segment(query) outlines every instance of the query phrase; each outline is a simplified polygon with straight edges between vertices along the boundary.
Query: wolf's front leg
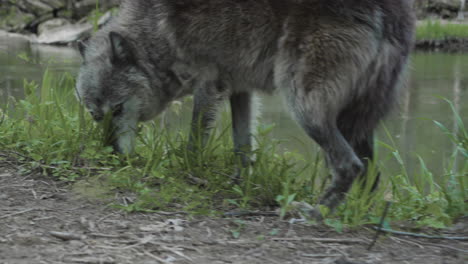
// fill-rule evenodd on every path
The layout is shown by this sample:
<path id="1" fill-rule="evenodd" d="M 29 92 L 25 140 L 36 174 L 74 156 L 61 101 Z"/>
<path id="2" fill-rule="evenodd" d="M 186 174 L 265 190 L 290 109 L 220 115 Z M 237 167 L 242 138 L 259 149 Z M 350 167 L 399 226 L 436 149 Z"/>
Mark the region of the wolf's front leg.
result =
<path id="1" fill-rule="evenodd" d="M 231 95 L 230 100 L 232 116 L 234 151 L 239 157 L 243 168 L 249 167 L 251 160 L 250 156 L 252 149 L 252 136 L 253 120 L 255 120 L 253 112 L 253 97 L 251 93 L 247 92 L 239 92 Z M 240 178 L 241 168 L 237 168 L 234 177 L 236 181 Z"/>
<path id="2" fill-rule="evenodd" d="M 209 81 L 197 86 L 194 92 L 194 102 L 192 119 L 188 145 L 188 151 L 195 152 L 198 148 L 203 148 L 206 144 L 208 139 L 210 130 L 217 116 L 218 107 L 225 97 L 218 87 L 220 84 L 216 81 Z"/>

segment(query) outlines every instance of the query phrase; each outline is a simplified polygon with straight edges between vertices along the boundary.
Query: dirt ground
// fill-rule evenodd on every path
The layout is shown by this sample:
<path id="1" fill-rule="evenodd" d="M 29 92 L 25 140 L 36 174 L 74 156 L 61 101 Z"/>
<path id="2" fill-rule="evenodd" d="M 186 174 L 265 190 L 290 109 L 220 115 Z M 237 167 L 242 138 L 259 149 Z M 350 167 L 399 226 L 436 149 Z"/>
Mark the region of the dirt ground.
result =
<path id="1" fill-rule="evenodd" d="M 366 250 L 376 231 L 367 228 L 339 233 L 327 227 L 309 226 L 305 224 L 292 224 L 280 220 L 275 216 L 247 216 L 239 218 L 224 218 L 190 217 L 182 213 L 134 213 L 128 214 L 107 206 L 106 202 L 86 199 L 73 192 L 69 185 L 36 175 L 20 175 L 17 163 L 6 160 L 0 162 L 0 263 L 130 263 L 134 264 L 147 263 L 269 263 L 326 263 L 337 264 L 392 263 L 430 264 L 435 263 L 468 263 L 468 241 L 435 240 L 393 235 L 382 235 L 372 250 Z M 443 233 L 448 236 L 468 236 L 468 219 L 464 219 L 453 228 Z"/>

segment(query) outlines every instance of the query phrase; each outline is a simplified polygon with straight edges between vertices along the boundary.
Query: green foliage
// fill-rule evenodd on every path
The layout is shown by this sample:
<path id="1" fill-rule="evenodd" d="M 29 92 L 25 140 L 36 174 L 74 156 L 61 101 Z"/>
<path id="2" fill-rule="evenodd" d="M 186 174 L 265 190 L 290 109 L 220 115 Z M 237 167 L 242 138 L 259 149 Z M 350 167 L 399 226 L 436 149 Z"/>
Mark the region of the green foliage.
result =
<path id="1" fill-rule="evenodd" d="M 99 19 L 105 14 L 101 11 L 99 1 L 97 0 L 96 3 L 95 9 L 91 12 L 88 18 L 93 25 L 93 31 L 96 32 L 99 28 Z"/>
<path id="2" fill-rule="evenodd" d="M 225 124 L 211 135 L 205 148 L 199 148 L 194 152 L 187 151 L 187 132 L 180 133 L 160 126 L 158 121 L 141 124 L 135 156 L 119 156 L 112 153 L 112 149 L 105 144 L 106 132 L 105 125 L 99 125 L 93 122 L 86 110 L 78 103 L 74 95 L 74 80 L 70 75 L 56 76 L 46 71 L 41 84 L 24 81 L 25 98 L 19 101 L 12 99 L 0 114 L 0 149 L 18 157 L 25 165 L 26 170 L 39 170 L 45 175 L 72 182 L 82 179 L 97 178 L 106 179 L 107 190 L 116 190 L 132 198 L 115 205 L 127 211 L 185 211 L 192 214 L 217 215 L 220 211 L 241 209 L 254 210 L 279 206 L 282 218 L 292 209 L 294 200 L 314 205 L 323 191 L 329 175 L 320 156 L 306 157 L 296 153 L 279 151 L 280 142 L 271 138 L 269 134 L 273 126 L 259 127 L 257 139 L 258 147 L 254 152 L 257 161 L 248 169 L 242 169 L 240 184 L 234 184 L 230 177 L 240 164 L 233 152 L 229 124 Z M 451 131 L 436 121 L 437 126 L 457 145 L 457 149 L 448 163 L 445 175 L 434 175 L 420 158 L 420 172 L 413 174 L 408 173 L 398 150 L 389 134 L 390 145 L 379 141 L 379 148 L 389 149 L 392 154 L 388 157 L 378 157 L 377 160 L 396 159 L 401 167 L 400 174 L 382 178 L 378 191 L 371 192 L 378 169 L 385 168 L 381 164 L 369 166 L 367 181 L 356 182 L 350 191 L 347 201 L 334 212 L 320 208 L 327 218 L 325 222 L 339 231 L 344 228 L 379 222 L 387 200 L 393 201 L 386 221 L 412 221 L 419 226 L 443 227 L 450 225 L 455 218 L 466 214 L 466 180 L 468 165 L 466 161 L 467 147 L 467 134 L 462 119 L 458 117 L 458 131 Z M 243 227 L 240 223 L 231 234 L 238 238 Z"/>
<path id="3" fill-rule="evenodd" d="M 444 23 L 438 20 L 432 21 L 434 20 L 428 20 L 423 22 L 417 26 L 416 35 L 416 40 L 441 40 L 449 38 L 468 38 L 468 24 Z"/>
<path id="4" fill-rule="evenodd" d="M 419 173 L 415 173 L 411 176 L 406 169 L 399 152 L 395 147 L 382 143 L 380 144 L 391 151 L 393 156 L 399 163 L 401 167 L 401 173 L 390 178 L 391 197 L 393 204 L 389 214 L 395 219 L 409 219 L 421 226 L 428 226 L 441 228 L 452 224 L 453 219 L 467 214 L 467 208 L 465 202 L 468 189 L 465 182 L 468 175 L 468 160 L 459 153 L 466 153 L 467 149 L 462 144 L 466 139 L 466 132 L 460 117 L 452 106 L 453 111 L 458 121 L 459 137 L 452 137 L 459 147 L 454 151 L 444 174 L 435 176 L 427 167 L 423 159 L 419 157 Z M 447 129 L 442 130 L 453 136 L 457 133 L 451 132 Z M 440 123 L 436 122 L 441 127 Z"/>

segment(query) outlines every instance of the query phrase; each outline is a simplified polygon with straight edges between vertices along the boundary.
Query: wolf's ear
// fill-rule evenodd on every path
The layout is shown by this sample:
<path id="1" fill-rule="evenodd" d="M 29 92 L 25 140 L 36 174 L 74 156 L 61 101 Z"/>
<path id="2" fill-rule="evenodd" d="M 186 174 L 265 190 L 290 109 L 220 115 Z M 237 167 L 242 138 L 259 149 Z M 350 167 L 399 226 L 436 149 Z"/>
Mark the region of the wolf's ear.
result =
<path id="1" fill-rule="evenodd" d="M 120 62 L 129 62 L 135 60 L 133 48 L 132 44 L 120 34 L 116 32 L 110 32 L 109 34 L 110 44 L 111 42 L 112 56 L 111 60 L 113 63 Z"/>
<path id="2" fill-rule="evenodd" d="M 81 40 L 80 39 L 77 43 L 78 47 L 78 49 L 83 59 L 85 58 L 85 52 L 87 48 L 86 44 Z"/>

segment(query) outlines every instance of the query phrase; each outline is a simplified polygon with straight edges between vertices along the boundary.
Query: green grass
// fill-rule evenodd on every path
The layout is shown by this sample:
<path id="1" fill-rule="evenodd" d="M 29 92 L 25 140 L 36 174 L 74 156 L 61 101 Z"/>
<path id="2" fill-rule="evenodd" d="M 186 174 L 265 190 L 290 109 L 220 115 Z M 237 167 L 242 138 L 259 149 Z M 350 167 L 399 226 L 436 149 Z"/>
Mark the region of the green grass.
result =
<path id="1" fill-rule="evenodd" d="M 468 38 L 468 24 L 444 23 L 439 22 L 441 21 L 435 20 L 428 20 L 423 22 L 417 26 L 416 35 L 416 40 L 441 40 L 449 38 Z"/>
<path id="2" fill-rule="evenodd" d="M 223 211 L 240 210 L 262 210 L 266 208 L 279 207 L 283 217 L 294 209 L 293 201 L 314 204 L 328 181 L 328 174 L 321 157 L 305 157 L 297 153 L 281 152 L 279 147 L 281 143 L 270 136 L 273 125 L 260 127 L 257 139 L 259 146 L 255 152 L 257 161 L 248 172 L 244 170 L 241 184 L 233 185 L 229 177 L 233 172 L 238 161 L 232 151 L 231 135 L 228 122 L 213 133 L 206 147 L 194 156 L 186 151 L 187 133 L 161 128 L 158 121 L 142 124 L 135 155 L 126 157 L 113 154 L 111 149 L 103 144 L 105 136 L 102 127 L 92 121 L 89 115 L 76 101 L 73 90 L 74 80 L 70 75 L 56 76 L 46 71 L 41 84 L 25 81 L 24 85 L 26 97 L 22 100 L 9 99 L 9 103 L 0 114 L 0 149 L 22 161 L 24 172 L 38 172 L 58 180 L 73 182 L 91 181 L 95 183 L 97 178 L 107 191 L 128 194 L 136 199 L 131 202 L 114 206 L 129 211 L 185 211 L 191 214 L 218 215 Z M 396 175 L 385 175 L 378 191 L 374 193 L 370 192 L 372 180 L 365 186 L 355 183 L 346 201 L 335 213 L 326 213 L 326 223 L 338 229 L 379 222 L 387 200 L 393 202 L 386 222 L 409 221 L 418 226 L 445 227 L 451 224 L 454 219 L 467 213 L 466 203 L 467 193 L 466 176 L 468 172 L 467 151 L 468 134 L 460 117 L 458 133 L 454 133 L 439 123 L 435 124 L 459 147 L 449 161 L 443 161 L 447 166 L 445 174 L 436 176 L 428 170 L 423 160 L 420 160 L 420 174 L 409 175 L 390 134 L 386 143 L 380 142 L 378 149 L 387 148 L 392 155 L 385 157 L 380 156 L 377 160 L 397 159 L 402 170 Z M 376 169 L 369 169 L 369 178 L 375 178 Z M 463 162 L 455 167 L 455 160 L 461 157 Z"/>

